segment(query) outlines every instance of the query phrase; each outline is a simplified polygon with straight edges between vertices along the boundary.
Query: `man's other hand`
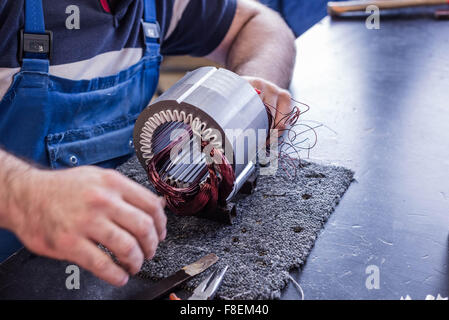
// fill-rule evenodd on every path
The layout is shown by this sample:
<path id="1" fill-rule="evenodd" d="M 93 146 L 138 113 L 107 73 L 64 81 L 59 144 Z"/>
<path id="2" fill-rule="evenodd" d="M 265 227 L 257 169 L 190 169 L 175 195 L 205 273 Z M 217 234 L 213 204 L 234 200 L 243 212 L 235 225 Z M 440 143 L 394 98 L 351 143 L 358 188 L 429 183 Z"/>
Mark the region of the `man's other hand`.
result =
<path id="1" fill-rule="evenodd" d="M 275 84 L 262 78 L 246 76 L 243 76 L 254 88 L 260 90 L 261 92 L 260 96 L 262 100 L 268 107 L 270 111 L 273 118 L 272 129 L 277 129 L 280 135 L 288 126 L 289 115 L 292 111 L 292 104 L 290 92 L 286 90 L 281 88 Z"/>
<path id="2" fill-rule="evenodd" d="M 127 283 L 130 274 L 134 275 L 139 271 L 145 258 L 152 258 L 160 241 L 164 240 L 166 233 L 166 217 L 164 211 L 165 201 L 146 189 L 115 171 L 91 167 L 82 167 L 59 171 L 47 171 L 32 169 L 14 181 L 9 199 L 9 207 L 12 212 L 9 228 L 17 235 L 26 247 L 35 253 L 57 259 L 71 261 L 88 270 L 100 278 L 116 286 L 121 286 Z M 108 248 L 120 262 L 119 266 L 101 249 L 97 246 L 98 242 Z"/>

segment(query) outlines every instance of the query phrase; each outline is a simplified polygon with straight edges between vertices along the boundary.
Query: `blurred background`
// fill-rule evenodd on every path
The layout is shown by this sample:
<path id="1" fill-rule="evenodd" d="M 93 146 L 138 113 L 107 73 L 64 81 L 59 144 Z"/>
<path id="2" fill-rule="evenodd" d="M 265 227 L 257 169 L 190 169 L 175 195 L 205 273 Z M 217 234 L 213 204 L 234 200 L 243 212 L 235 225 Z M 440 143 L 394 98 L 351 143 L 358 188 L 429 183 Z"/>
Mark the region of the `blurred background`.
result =
<path id="1" fill-rule="evenodd" d="M 298 37 L 327 15 L 327 0 L 260 0 L 259 2 L 264 4 L 281 14 L 281 15 L 296 35 Z M 331 0 L 334 1 L 346 1 L 344 0 Z"/>
<path id="2" fill-rule="evenodd" d="M 279 13 L 284 19 L 297 37 L 298 37 L 327 15 L 327 0 L 259 0 L 258 2 L 262 3 Z M 207 65 L 212 65 L 219 66 L 214 63 L 204 58 L 198 58 L 186 56 L 172 56 L 165 57 L 161 69 L 161 75 L 158 90 L 155 96 L 158 96 L 173 85 L 177 81 L 188 71 L 193 70 L 199 67 Z M 345 1 L 343 0 L 333 0 L 336 1 Z"/>

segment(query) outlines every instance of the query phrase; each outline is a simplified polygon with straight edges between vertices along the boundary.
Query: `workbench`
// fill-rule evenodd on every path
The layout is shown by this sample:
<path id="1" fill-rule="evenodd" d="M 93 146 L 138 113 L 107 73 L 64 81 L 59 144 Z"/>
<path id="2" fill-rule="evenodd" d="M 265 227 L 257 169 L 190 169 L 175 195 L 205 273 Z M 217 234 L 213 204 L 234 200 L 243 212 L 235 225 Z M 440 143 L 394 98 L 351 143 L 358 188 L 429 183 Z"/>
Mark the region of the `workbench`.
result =
<path id="1" fill-rule="evenodd" d="M 309 155 L 313 160 L 342 165 L 355 171 L 356 182 L 352 184 L 320 235 L 302 271 L 295 274 L 303 289 L 306 299 L 399 299 L 408 295 L 413 299 L 424 299 L 428 295 L 449 297 L 449 104 L 449 21 L 436 21 L 428 14 L 419 15 L 415 9 L 408 17 L 394 15 L 380 20 L 380 30 L 366 29 L 364 19 L 331 20 L 326 18 L 298 39 L 298 57 L 292 89 L 293 95 L 311 104 L 311 110 L 303 117 L 324 123 L 331 129 L 319 129 L 319 144 Z M 366 289 L 366 280 L 372 273 L 370 266 L 377 266 L 380 274 L 379 289 Z M 298 296 L 295 288 L 289 285 L 284 297 L 293 299 Z"/>
<path id="2" fill-rule="evenodd" d="M 413 299 L 424 299 L 427 294 L 449 296 L 449 251 L 448 247 L 449 219 L 449 89 L 449 22 L 435 21 L 427 16 L 418 16 L 396 19 L 381 19 L 379 30 L 365 28 L 364 18 L 333 21 L 326 18 L 298 39 L 298 57 L 291 89 L 294 97 L 310 104 L 311 109 L 303 118 L 322 123 L 327 126 L 318 129 L 318 146 L 311 151 L 309 160 L 342 165 L 355 171 L 356 182 L 352 184 L 321 233 L 304 267 L 292 273 L 301 285 L 306 299 L 399 299 L 408 295 Z M 117 289 L 93 277 L 89 272 L 81 271 L 81 290 L 67 290 L 65 286 L 67 262 L 61 262 L 34 256 L 24 249 L 0 266 L 0 298 L 81 299 L 124 299 L 149 286 L 148 280 L 133 277 L 127 286 Z M 367 285 L 367 280 L 375 266 L 379 272 L 379 287 Z M 296 299 L 300 296 L 293 285 L 289 284 L 282 297 L 286 299 Z"/>

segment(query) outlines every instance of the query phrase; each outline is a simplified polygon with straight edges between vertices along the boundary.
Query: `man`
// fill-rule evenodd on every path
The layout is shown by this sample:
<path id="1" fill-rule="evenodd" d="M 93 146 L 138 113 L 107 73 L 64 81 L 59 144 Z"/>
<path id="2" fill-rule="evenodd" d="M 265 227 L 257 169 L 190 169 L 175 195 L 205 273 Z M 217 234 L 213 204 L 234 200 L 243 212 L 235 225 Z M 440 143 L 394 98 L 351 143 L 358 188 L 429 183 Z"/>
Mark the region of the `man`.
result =
<path id="1" fill-rule="evenodd" d="M 244 77 L 255 87 L 262 91 L 264 101 L 277 107 L 277 117 L 290 110 L 290 96 L 286 89 L 290 81 L 295 53 L 293 35 L 280 17 L 269 9 L 251 0 L 60 0 L 4 0 L 0 5 L 0 98 L 0 226 L 14 233 L 26 247 L 35 253 L 57 259 L 69 260 L 89 270 L 99 277 L 117 286 L 124 285 L 130 275 L 138 272 L 145 258 L 152 258 L 160 241 L 166 237 L 166 221 L 163 199 L 111 169 L 124 162 L 132 153 L 132 130 L 135 119 L 148 103 L 156 88 L 161 55 L 186 54 L 209 57 Z M 3 260 L 21 245 L 5 230 L 0 230 L 0 240 Z M 104 244 L 121 261 L 118 266 L 96 244 Z M 45 168 L 64 169 L 51 171 Z"/>

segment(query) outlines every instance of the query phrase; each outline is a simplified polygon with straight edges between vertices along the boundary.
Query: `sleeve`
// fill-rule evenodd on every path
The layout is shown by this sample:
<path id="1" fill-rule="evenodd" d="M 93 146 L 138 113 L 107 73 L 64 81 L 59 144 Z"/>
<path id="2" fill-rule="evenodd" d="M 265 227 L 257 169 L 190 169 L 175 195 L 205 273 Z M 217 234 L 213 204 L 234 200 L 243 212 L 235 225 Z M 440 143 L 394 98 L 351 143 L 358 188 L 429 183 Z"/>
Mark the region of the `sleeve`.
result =
<path id="1" fill-rule="evenodd" d="M 206 56 L 219 46 L 230 27 L 236 12 L 236 0 L 174 0 L 172 10 L 166 10 L 173 15 L 166 20 L 171 21 L 161 46 L 161 53 L 164 55 L 179 55 Z M 177 4 L 178 1 L 183 4 Z"/>

